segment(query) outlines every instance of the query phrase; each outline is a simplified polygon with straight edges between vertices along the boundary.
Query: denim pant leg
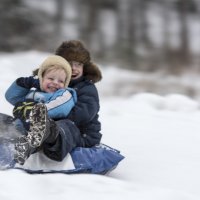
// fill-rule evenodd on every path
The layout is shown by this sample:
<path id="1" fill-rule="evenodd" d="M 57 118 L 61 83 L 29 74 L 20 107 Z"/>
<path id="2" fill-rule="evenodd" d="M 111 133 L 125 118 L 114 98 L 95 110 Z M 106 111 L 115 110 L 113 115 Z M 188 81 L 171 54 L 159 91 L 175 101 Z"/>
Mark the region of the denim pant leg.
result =
<path id="1" fill-rule="evenodd" d="M 79 146 L 83 146 L 83 144 L 81 134 L 79 130 L 73 122 L 69 120 L 66 119 L 62 120 L 56 121 L 58 136 L 54 144 L 48 144 L 44 142 L 43 146 L 43 150 L 46 156 L 53 160 L 60 161 L 62 161 L 68 153 L 72 151 L 75 147 Z"/>
<path id="2" fill-rule="evenodd" d="M 14 122 L 14 125 L 17 131 L 21 133 L 22 135 L 26 135 L 27 133 L 25 128 L 24 125 L 20 119 L 16 119 Z"/>

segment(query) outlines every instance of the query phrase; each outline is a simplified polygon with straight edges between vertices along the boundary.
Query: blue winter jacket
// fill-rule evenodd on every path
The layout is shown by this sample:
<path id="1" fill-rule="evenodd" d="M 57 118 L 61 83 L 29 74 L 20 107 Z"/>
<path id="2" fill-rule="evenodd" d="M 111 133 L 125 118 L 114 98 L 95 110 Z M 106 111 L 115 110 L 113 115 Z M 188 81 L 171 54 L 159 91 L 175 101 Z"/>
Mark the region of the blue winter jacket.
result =
<path id="1" fill-rule="evenodd" d="M 28 89 L 17 85 L 16 81 L 12 83 L 12 84 L 7 90 L 5 94 L 5 99 L 13 105 L 14 105 L 19 102 L 23 102 L 29 100 L 31 100 L 35 102 L 44 102 L 47 107 L 48 112 L 48 116 L 53 119 L 62 118 L 66 118 L 69 113 L 74 106 L 77 101 L 77 97 L 76 92 L 74 89 L 70 88 L 60 89 L 53 93 L 48 93 L 42 92 L 38 90 Z"/>

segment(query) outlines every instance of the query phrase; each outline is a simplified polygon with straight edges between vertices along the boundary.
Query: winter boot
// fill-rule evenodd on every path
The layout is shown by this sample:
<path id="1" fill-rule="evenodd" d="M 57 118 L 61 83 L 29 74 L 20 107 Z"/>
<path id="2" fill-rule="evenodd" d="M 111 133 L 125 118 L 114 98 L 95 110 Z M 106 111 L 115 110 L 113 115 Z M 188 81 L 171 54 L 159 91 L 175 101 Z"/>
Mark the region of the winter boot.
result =
<path id="1" fill-rule="evenodd" d="M 30 128 L 28 132 L 27 139 L 31 147 L 36 148 L 40 146 L 41 146 L 42 142 L 47 138 L 50 133 L 50 123 L 47 116 L 47 109 L 45 105 L 41 103 L 38 103 L 33 107 L 31 112 L 30 115 Z"/>
<path id="2" fill-rule="evenodd" d="M 29 157 L 32 151 L 34 151 L 34 149 L 30 147 L 29 143 L 28 142 L 26 136 L 22 136 L 22 137 L 17 138 L 15 142 L 15 149 L 14 158 L 15 162 L 20 163 L 18 164 L 23 165 L 28 157 Z"/>
<path id="3" fill-rule="evenodd" d="M 47 138 L 50 133 L 50 123 L 47 117 L 47 110 L 45 105 L 41 103 L 37 103 L 32 109 L 30 115 L 30 128 L 28 132 L 27 136 L 18 137 L 15 143 L 15 153 L 14 158 L 16 162 L 22 165 L 23 165 L 26 160 L 32 153 L 36 151 L 38 147 L 40 147 L 43 141 Z"/>

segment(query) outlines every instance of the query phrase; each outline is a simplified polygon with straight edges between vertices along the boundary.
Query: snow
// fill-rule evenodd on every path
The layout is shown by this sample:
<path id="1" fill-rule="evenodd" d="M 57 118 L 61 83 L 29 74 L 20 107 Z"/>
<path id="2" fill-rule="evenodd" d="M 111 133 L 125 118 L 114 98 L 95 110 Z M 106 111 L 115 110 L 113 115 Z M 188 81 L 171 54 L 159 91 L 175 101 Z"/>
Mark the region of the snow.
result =
<path id="1" fill-rule="evenodd" d="M 119 96 L 113 85 L 114 79 L 118 79 L 119 74 L 123 74 L 124 79 L 130 79 L 131 73 L 126 73 L 118 69 L 106 68 L 102 68 L 105 79 L 98 84 L 101 100 L 101 106 L 100 119 L 102 123 L 102 129 L 103 137 L 102 142 L 121 151 L 126 158 L 120 162 L 117 168 L 107 175 L 97 175 L 85 174 L 71 175 L 57 174 L 31 175 L 19 170 L 14 170 L 0 171 L 0 199 L 7 200 L 35 200 L 46 199 L 50 200 L 61 199 L 80 199 L 84 200 L 93 199 L 99 200 L 104 199 L 112 199 L 119 200 L 123 199 L 150 200 L 200 200 L 200 144 L 200 128 L 199 121 L 200 117 L 199 102 L 185 95 L 174 93 L 163 95 L 142 92 Z M 4 94 L 8 86 L 19 76 L 28 76 L 46 57 L 48 53 L 31 51 L 11 54 L 0 53 L 0 71 L 1 75 L 0 84 L 1 86 L 0 97 L 1 113 L 12 114 L 12 106 L 4 99 Z M 116 93 L 109 96 L 108 91 L 116 91 Z M 138 78 L 141 74 L 134 73 L 134 78 Z M 120 84 L 116 86 L 120 89 Z M 105 88 L 107 92 L 102 91 Z"/>

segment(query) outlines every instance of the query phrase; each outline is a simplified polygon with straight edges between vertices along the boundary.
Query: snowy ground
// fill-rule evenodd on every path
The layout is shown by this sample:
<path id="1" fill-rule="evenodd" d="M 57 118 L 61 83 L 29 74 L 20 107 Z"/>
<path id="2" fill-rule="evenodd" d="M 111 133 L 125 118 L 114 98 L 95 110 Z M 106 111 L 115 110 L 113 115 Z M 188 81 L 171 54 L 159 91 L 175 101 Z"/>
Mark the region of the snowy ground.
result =
<path id="1" fill-rule="evenodd" d="M 0 171 L 0 199 L 5 200 L 23 200 L 27 199 L 34 200 L 46 199 L 50 200 L 61 199 L 85 200 L 92 199 L 112 199 L 119 200 L 123 199 L 150 200 L 200 200 L 200 132 L 200 116 L 199 103 L 185 96 L 177 94 L 171 94 L 163 96 L 147 93 L 133 94 L 128 97 L 104 96 L 106 93 L 103 88 L 112 90 L 111 85 L 107 84 L 112 81 L 112 77 L 117 78 L 122 72 L 115 69 L 111 70 L 103 69 L 105 80 L 98 84 L 101 96 L 101 109 L 100 118 L 102 122 L 103 143 L 113 147 L 119 149 L 126 158 L 120 163 L 116 169 L 106 176 L 81 174 L 81 175 L 48 174 L 44 175 L 31 175 L 18 170 Z M 27 53 L 0 54 L 0 71 L 1 75 L 0 84 L 1 85 L 0 98 L 1 112 L 11 115 L 12 106 L 7 103 L 4 98 L 5 90 L 12 81 L 19 76 L 24 76 L 29 75 L 31 71 L 41 63 L 47 54 L 32 51 Z"/>

